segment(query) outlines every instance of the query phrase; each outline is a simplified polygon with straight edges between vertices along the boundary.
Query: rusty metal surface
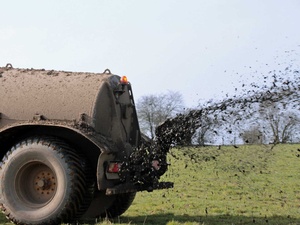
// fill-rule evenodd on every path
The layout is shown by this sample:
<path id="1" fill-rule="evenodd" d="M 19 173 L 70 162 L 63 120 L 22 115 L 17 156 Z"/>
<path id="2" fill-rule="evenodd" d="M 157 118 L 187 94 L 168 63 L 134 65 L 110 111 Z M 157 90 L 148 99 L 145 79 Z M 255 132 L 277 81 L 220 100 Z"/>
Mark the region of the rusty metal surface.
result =
<path id="1" fill-rule="evenodd" d="M 112 75 L 107 72 L 102 74 L 98 73 L 76 72 L 28 69 L 15 69 L 10 66 L 0 68 L 0 111 L 2 116 L 2 120 L 31 120 L 35 117 L 41 118 L 61 120 L 74 120 L 80 118 L 80 114 L 85 114 L 91 117 L 93 112 L 94 101 L 95 102 L 101 85 L 111 79 Z"/>

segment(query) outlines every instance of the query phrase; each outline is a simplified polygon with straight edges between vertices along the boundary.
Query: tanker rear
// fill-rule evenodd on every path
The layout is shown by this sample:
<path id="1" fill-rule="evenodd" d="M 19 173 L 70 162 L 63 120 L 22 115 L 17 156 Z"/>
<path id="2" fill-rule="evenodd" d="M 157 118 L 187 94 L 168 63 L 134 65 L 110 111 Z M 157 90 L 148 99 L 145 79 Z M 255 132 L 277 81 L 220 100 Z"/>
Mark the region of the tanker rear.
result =
<path id="1" fill-rule="evenodd" d="M 0 69 L 0 156 L 3 157 L 0 172 L 0 200 L 2 212 L 13 222 L 17 224 L 49 224 L 74 221 L 84 218 L 103 216 L 115 217 L 120 215 L 129 207 L 133 200 L 137 189 L 126 176 L 121 177 L 121 165 L 128 160 L 133 151 L 141 146 L 141 137 L 130 83 L 123 77 L 111 74 L 108 69 L 102 73 L 82 73 L 50 70 L 22 69 L 15 69 L 9 66 Z"/>

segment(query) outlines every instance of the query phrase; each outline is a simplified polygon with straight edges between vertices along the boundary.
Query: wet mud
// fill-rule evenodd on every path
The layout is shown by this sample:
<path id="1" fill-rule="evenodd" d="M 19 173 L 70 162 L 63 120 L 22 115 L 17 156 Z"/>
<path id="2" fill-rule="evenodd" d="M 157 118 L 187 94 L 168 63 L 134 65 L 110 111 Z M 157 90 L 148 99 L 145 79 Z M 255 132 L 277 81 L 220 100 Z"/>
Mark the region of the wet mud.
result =
<path id="1" fill-rule="evenodd" d="M 194 109 L 178 115 L 163 122 L 156 130 L 156 137 L 151 145 L 144 145 L 130 156 L 131 158 L 128 168 L 140 165 L 139 174 L 134 175 L 133 182 L 150 183 L 157 182 L 160 176 L 164 174 L 168 167 L 166 156 L 172 147 L 176 146 L 180 146 L 192 137 L 198 128 L 205 124 L 205 119 L 208 116 L 212 117 L 217 121 L 225 125 L 227 132 L 231 134 L 233 126 L 239 126 L 245 123 L 250 118 L 257 116 L 257 110 L 272 104 L 280 105 L 283 109 L 287 108 L 296 110 L 300 110 L 300 83 L 299 70 L 286 68 L 290 74 L 288 78 L 280 73 L 278 75 L 274 72 L 269 76 L 263 76 L 264 81 L 260 85 L 252 83 L 249 88 L 245 89 L 246 84 L 241 84 L 241 90 L 243 90 L 240 95 L 236 95 L 217 102 L 208 102 L 198 109 Z M 160 170 L 155 170 L 150 165 L 152 160 L 159 160 Z M 238 92 L 238 88 L 234 89 Z"/>
<path id="2" fill-rule="evenodd" d="M 266 76 L 262 76 L 263 81 L 259 84 L 251 83 L 249 89 L 245 89 L 246 84 L 241 84 L 240 90 L 239 95 L 235 95 L 231 98 L 227 98 L 222 101 L 216 102 L 208 102 L 198 109 L 188 111 L 185 113 L 180 114 L 173 118 L 168 119 L 156 129 L 156 142 L 159 147 L 161 152 L 167 153 L 172 146 L 179 145 L 190 139 L 190 138 L 195 132 L 206 121 L 201 121 L 208 116 L 212 117 L 216 120 L 227 125 L 227 130 L 230 134 L 232 126 L 236 125 L 237 126 L 253 116 L 257 111 L 259 109 L 270 106 L 272 104 L 280 105 L 284 111 L 287 108 L 296 110 L 300 110 L 300 75 L 299 70 L 287 67 L 285 69 L 286 73 L 273 71 Z M 285 75 L 289 72 L 289 76 Z M 238 88 L 234 88 L 238 92 Z"/>

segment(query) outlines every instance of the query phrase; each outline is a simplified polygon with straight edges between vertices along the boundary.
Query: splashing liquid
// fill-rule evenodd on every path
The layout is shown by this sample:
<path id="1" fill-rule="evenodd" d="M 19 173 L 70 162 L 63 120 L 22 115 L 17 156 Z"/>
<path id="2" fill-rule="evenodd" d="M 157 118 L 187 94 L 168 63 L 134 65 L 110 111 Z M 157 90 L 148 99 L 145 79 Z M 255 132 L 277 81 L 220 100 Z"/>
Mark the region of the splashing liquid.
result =
<path id="1" fill-rule="evenodd" d="M 270 85 L 266 85 L 260 86 L 255 84 L 251 84 L 252 90 L 249 90 L 244 94 L 238 97 L 228 98 L 222 101 L 215 103 L 208 103 L 206 106 L 196 110 L 191 110 L 185 113 L 177 115 L 176 117 L 168 119 L 156 128 L 156 139 L 150 144 L 146 142 L 142 147 L 132 153 L 130 163 L 124 167 L 127 171 L 131 171 L 134 183 L 151 184 L 158 183 L 159 178 L 167 171 L 168 165 L 166 161 L 167 154 L 173 146 L 179 145 L 192 136 L 203 123 L 202 118 L 212 117 L 216 120 L 232 123 L 233 116 L 236 121 L 242 121 L 254 115 L 257 111 L 257 107 L 267 106 L 270 103 L 278 103 L 296 109 L 300 108 L 299 99 L 300 101 L 300 81 L 298 69 L 291 72 L 293 76 L 288 79 L 283 76 L 272 75 Z M 156 170 L 150 165 L 153 160 L 159 160 L 160 169 Z M 266 75 L 263 79 L 270 79 Z"/>
<path id="2" fill-rule="evenodd" d="M 184 114 L 180 114 L 174 118 L 168 119 L 156 129 L 156 143 L 162 153 L 166 154 L 172 146 L 176 145 L 181 143 L 195 133 L 195 132 L 202 124 L 201 118 L 204 118 L 209 115 L 212 116 L 217 120 L 230 122 L 231 115 L 239 116 L 236 120 L 242 121 L 254 115 L 257 109 L 257 106 L 263 107 L 271 103 L 280 103 L 285 106 L 289 105 L 292 109 L 299 109 L 300 107 L 299 100 L 300 102 L 300 85 L 299 70 L 293 70 L 292 72 L 293 76 L 287 80 L 285 77 L 274 74 L 272 76 L 271 85 L 267 86 L 267 85 L 260 86 L 256 84 L 251 84 L 254 90 L 248 90 L 247 93 L 239 97 L 229 98 L 217 103 L 211 103 L 205 107 L 196 110 L 192 110 Z M 266 75 L 263 79 L 269 79 Z"/>

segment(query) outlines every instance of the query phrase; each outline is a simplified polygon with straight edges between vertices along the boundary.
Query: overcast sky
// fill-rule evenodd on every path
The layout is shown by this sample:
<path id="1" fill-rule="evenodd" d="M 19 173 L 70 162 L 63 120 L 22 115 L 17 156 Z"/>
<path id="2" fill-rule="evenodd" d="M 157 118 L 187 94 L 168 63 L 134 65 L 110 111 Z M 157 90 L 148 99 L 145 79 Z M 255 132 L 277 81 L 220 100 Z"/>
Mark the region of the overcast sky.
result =
<path id="1" fill-rule="evenodd" d="M 242 82 L 255 82 L 260 80 L 261 76 L 281 64 L 293 62 L 299 65 L 300 59 L 300 0 L 150 0 L 57 0 L 45 1 L 37 0 L 17 1 L 1 1 L 0 26 L 0 67 L 10 63 L 15 67 L 26 68 L 40 68 L 60 70 L 91 72 L 101 72 L 108 68 L 115 74 L 126 75 L 132 84 L 136 100 L 144 95 L 161 93 L 170 90 L 181 92 L 188 107 L 196 106 L 200 99 L 222 98 Z"/>

